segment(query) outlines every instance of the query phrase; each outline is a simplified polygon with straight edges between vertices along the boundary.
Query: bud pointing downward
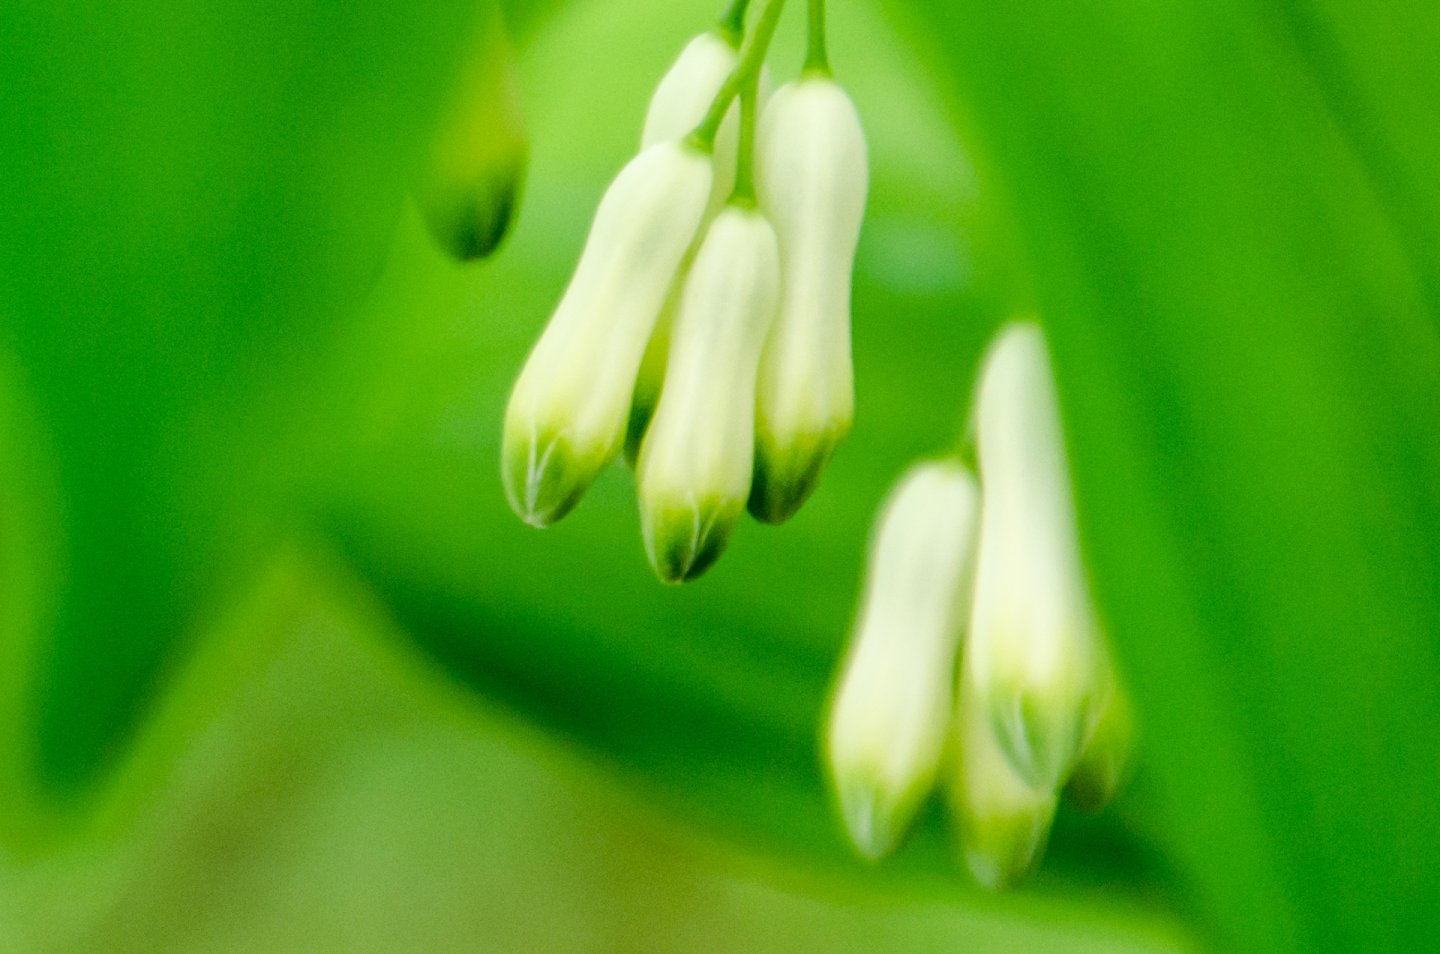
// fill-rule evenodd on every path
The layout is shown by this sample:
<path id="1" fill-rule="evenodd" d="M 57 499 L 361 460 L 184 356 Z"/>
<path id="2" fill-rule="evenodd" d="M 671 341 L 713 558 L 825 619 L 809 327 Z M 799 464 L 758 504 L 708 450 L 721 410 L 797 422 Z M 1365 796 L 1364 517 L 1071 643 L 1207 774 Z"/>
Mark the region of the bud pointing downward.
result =
<path id="1" fill-rule="evenodd" d="M 988 711 L 968 678 L 962 678 L 956 716 L 956 770 L 949 788 L 949 803 L 966 863 L 977 883 L 994 890 L 1016 883 L 1035 867 L 1043 850 L 1056 807 L 1055 789 L 1036 789 L 1016 772 L 1007 755 L 1000 749 Z"/>
<path id="2" fill-rule="evenodd" d="M 738 61 L 738 52 L 718 29 L 693 38 L 661 81 L 651 99 L 642 136 L 642 147 L 687 136 L 700 124 Z M 635 388 L 625 450 L 628 460 L 635 461 L 662 387 L 674 317 L 679 308 L 684 276 L 699 244 L 693 245 L 667 300 L 641 364 Z M 705 220 L 712 220 L 730 196 L 735 182 L 738 153 L 738 101 L 729 108 L 717 132 L 713 150 L 715 174 Z M 761 73 L 759 100 L 763 103 L 768 93 L 765 70 Z"/>
<path id="3" fill-rule="evenodd" d="M 536 526 L 546 526 L 565 515 L 620 448 L 639 363 L 673 278 L 700 225 L 713 180 L 711 157 L 680 143 L 669 142 L 642 151 L 620 173 L 602 198 L 574 276 L 547 328 L 530 355 L 512 393 L 507 409 L 502 454 L 502 476 L 511 506 L 521 518 Z"/>
<path id="4" fill-rule="evenodd" d="M 935 462 L 917 465 L 904 476 L 882 508 L 870 554 L 859 621 L 829 717 L 826 745 L 829 766 L 849 835 L 860 852 L 873 860 L 891 852 L 904 834 L 934 783 L 951 716 L 956 651 L 967 608 L 966 599 L 973 555 L 978 497 L 973 478 L 959 463 Z"/>
<path id="5" fill-rule="evenodd" d="M 709 229 L 686 282 L 668 356 L 669 368 L 653 421 L 642 444 L 637 470 L 642 528 L 649 558 L 662 582 L 679 583 L 702 574 L 722 552 L 747 499 L 752 474 L 755 377 L 760 348 L 775 312 L 779 281 L 779 255 L 770 222 L 753 209 L 730 204 L 721 212 Z"/>
<path id="6" fill-rule="evenodd" d="M 853 417 L 853 377 L 850 342 L 851 273 L 868 189 L 867 147 L 854 105 L 842 88 L 827 76 L 808 75 L 777 90 L 763 113 L 757 148 L 757 184 L 761 205 L 774 223 L 781 246 L 783 281 L 780 309 L 762 358 L 757 407 L 757 463 L 750 510 L 760 520 L 776 524 L 788 519 L 808 497 L 835 447 L 848 431 Z"/>
<path id="7" fill-rule="evenodd" d="M 1058 410 L 1044 338 L 1038 326 L 1024 322 L 1003 328 L 985 359 L 978 391 L 976 434 L 983 495 L 974 609 L 966 658 L 967 676 L 993 725 L 1000 746 L 1020 776 L 1036 789 L 1053 791 L 1065 780 L 1089 731 L 1099 688 L 1096 626 L 1081 563 Z"/>

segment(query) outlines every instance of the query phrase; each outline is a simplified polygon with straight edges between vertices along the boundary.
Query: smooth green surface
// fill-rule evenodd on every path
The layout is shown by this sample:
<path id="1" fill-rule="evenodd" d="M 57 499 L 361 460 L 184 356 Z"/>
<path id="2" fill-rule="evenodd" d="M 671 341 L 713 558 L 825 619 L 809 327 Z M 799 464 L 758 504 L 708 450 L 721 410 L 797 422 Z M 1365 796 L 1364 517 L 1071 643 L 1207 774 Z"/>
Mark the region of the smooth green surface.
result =
<path id="1" fill-rule="evenodd" d="M 640 543 L 631 475 L 617 465 L 560 526 L 538 533 L 511 516 L 499 487 L 499 424 L 509 386 L 562 289 L 603 186 L 635 148 L 648 92 L 684 42 L 718 15 L 707 3 L 609 0 L 514 5 L 533 163 L 515 234 L 494 263 L 461 269 L 435 251 L 403 197 L 461 48 L 464 3 L 324 5 L 141 1 L 124 8 L 19 2 L 0 8 L 0 199 L 0 837 L 25 879 L 62 855 L 79 857 L 201 812 L 174 773 L 271 657 L 267 604 L 328 598 L 306 589 L 277 598 L 262 569 L 286 541 L 304 540 L 297 563 L 331 551 L 377 595 L 420 658 L 438 661 L 463 699 L 527 719 L 671 813 L 810 877 L 1006 917 L 1146 924 L 1174 909 L 1205 939 L 1251 950 L 1419 949 L 1436 936 L 1440 692 L 1440 126 L 1431 116 L 1440 91 L 1440 14 L 1428 6 L 1282 2 L 1029 4 L 830 0 L 830 63 L 855 97 L 871 143 L 873 187 L 855 278 L 856 424 L 809 504 L 784 528 L 744 524 L 711 574 L 678 592 L 653 583 Z M 870 513 L 903 465 L 958 440 L 979 349 L 999 320 L 1033 308 L 1051 333 L 1090 574 L 1141 725 L 1142 769 L 1120 804 L 1096 820 L 1065 814 L 1037 882 L 998 901 L 971 894 L 934 811 L 905 852 L 873 871 L 851 860 L 821 784 L 815 742 L 819 715 L 850 617 Z M 394 802 L 363 796 L 415 756 L 366 743 L 361 775 L 331 778 L 298 799 L 341 799 L 326 846 L 355 837 L 341 818 L 395 819 Z M 794 3 L 770 64 L 778 84 L 803 61 L 803 23 Z M 338 886 L 309 900 L 314 923 L 361 901 Z M 125 888 L 162 913 L 163 879 L 151 872 Z M 314 714 L 297 702 L 275 724 L 282 737 Z M 217 889 L 204 916 L 247 916 Z M 420 746 L 464 745 L 430 725 Z M 277 698 L 307 694 L 303 675 Z"/>

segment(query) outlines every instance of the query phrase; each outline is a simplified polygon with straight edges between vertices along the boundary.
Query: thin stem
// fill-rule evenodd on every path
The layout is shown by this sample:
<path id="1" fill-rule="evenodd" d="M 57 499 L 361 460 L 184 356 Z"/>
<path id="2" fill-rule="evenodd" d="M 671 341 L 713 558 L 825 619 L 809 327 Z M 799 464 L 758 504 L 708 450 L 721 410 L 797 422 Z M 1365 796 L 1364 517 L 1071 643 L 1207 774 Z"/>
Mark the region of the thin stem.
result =
<path id="1" fill-rule="evenodd" d="M 741 49 L 738 63 L 717 95 L 705 117 L 687 139 L 692 145 L 707 152 L 713 150 L 714 139 L 730 105 L 747 81 L 758 76 L 786 0 L 766 0 L 752 33 L 748 36 Z"/>
<path id="2" fill-rule="evenodd" d="M 746 205 L 753 205 L 755 201 L 754 166 L 754 145 L 758 105 L 758 73 L 750 75 L 741 88 L 739 95 L 740 107 L 740 125 L 736 177 L 730 201 Z"/>
<path id="3" fill-rule="evenodd" d="M 743 38 L 746 13 L 751 0 L 732 0 L 730 6 L 722 16 L 717 26 L 719 30 L 734 46 L 738 46 Z"/>
<path id="4" fill-rule="evenodd" d="M 810 73 L 830 74 L 826 41 L 825 10 L 825 0 L 809 0 L 808 9 L 808 32 L 807 51 L 803 72 Z"/>

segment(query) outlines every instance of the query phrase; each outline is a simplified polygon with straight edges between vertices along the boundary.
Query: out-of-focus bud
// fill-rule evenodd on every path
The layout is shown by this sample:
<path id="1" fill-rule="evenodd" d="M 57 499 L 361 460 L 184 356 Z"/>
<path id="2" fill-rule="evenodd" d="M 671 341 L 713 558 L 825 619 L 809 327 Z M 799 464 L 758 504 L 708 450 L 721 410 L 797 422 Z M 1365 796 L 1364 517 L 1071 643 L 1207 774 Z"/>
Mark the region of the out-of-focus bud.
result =
<path id="1" fill-rule="evenodd" d="M 507 410 L 502 453 L 502 477 L 511 506 L 521 518 L 536 526 L 546 526 L 565 515 L 620 448 L 640 359 L 675 274 L 700 225 L 712 182 L 711 157 L 677 141 L 645 149 L 621 171 L 602 199 L 574 275 L 552 319 L 530 355 L 512 393 Z"/>
<path id="2" fill-rule="evenodd" d="M 998 743 L 988 708 L 967 678 L 962 678 L 956 714 L 954 774 L 949 785 L 949 804 L 966 864 L 976 881 L 989 890 L 1011 886 L 1033 870 L 1042 855 L 1056 807 L 1055 789 L 1037 789 L 1018 774 Z"/>
<path id="3" fill-rule="evenodd" d="M 480 18 L 430 152 L 426 168 L 414 191 L 425 222 L 435 241 L 456 258 L 464 261 L 485 257 L 495 250 L 507 232 L 517 205 L 528 154 L 512 55 L 498 6 L 483 3 Z"/>
<path id="4" fill-rule="evenodd" d="M 834 448 L 850 429 L 854 406 L 850 327 L 851 275 L 869 185 L 866 143 L 855 108 L 846 92 L 829 77 L 810 74 L 777 90 L 764 110 L 757 143 L 757 188 L 762 207 L 774 222 L 782 253 L 782 304 L 762 356 L 757 403 L 757 462 L 749 509 L 757 519 L 775 524 L 786 520 L 807 500 Z"/>
<path id="5" fill-rule="evenodd" d="M 1095 724 L 1066 786 L 1065 794 L 1069 800 L 1084 811 L 1097 812 L 1110 803 L 1128 778 L 1134 744 L 1134 718 L 1127 694 L 1111 677 L 1110 688 L 1099 708 Z"/>
<path id="6" fill-rule="evenodd" d="M 642 529 L 649 558 L 662 582 L 679 583 L 702 574 L 721 554 L 748 495 L 753 463 L 755 377 L 760 349 L 775 312 L 779 283 L 779 253 L 771 224 L 754 208 L 728 205 L 710 226 L 686 281 L 671 340 L 668 371 L 654 419 L 643 441 L 637 471 Z"/>
<path id="7" fill-rule="evenodd" d="M 966 614 L 979 502 L 973 477 L 957 462 L 931 462 L 914 466 L 900 481 L 881 510 L 871 548 L 858 624 L 829 714 L 825 752 L 848 835 L 862 855 L 875 860 L 894 850 L 932 789 L 950 725 L 956 654 Z"/>
<path id="8" fill-rule="evenodd" d="M 1069 773 L 1090 730 L 1103 687 L 1098 672 L 1097 629 L 1080 558 L 1070 484 L 1056 398 L 1045 341 L 1038 325 L 1018 322 L 1001 330 L 983 362 L 976 412 L 976 437 L 983 497 L 974 606 L 965 666 L 970 680 L 1007 756 L 1020 776 L 1039 791 L 1055 791 Z"/>

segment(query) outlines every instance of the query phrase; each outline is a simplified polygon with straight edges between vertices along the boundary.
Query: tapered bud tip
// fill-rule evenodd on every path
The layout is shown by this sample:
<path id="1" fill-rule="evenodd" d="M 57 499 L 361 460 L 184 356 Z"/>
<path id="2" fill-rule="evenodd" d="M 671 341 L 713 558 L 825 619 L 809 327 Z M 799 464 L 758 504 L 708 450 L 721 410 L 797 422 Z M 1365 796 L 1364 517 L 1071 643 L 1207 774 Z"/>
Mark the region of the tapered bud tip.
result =
<path id="1" fill-rule="evenodd" d="M 824 432 L 792 435 L 784 442 L 767 439 L 763 434 L 758 442 L 753 482 L 748 506 L 751 514 L 758 520 L 767 524 L 778 525 L 790 519 L 803 505 L 818 485 L 821 475 L 842 435 Z"/>
<path id="2" fill-rule="evenodd" d="M 502 466 L 502 479 L 510 506 L 520 519 L 534 527 L 543 528 L 555 523 L 571 511 L 598 473 L 598 468 L 579 456 L 563 432 L 506 426 Z"/>
<path id="3" fill-rule="evenodd" d="M 841 812 L 847 835 L 858 853 L 868 861 L 878 861 L 892 853 L 897 846 L 908 825 L 909 811 L 901 808 L 875 778 L 855 778 L 836 785 Z"/>
<path id="4" fill-rule="evenodd" d="M 1041 859 L 1053 816 L 1054 800 L 1005 814 L 981 819 L 962 817 L 960 821 L 962 852 L 968 869 L 977 883 L 988 890 L 998 890 L 1010 887 L 1022 880 L 1034 870 Z"/>
<path id="5" fill-rule="evenodd" d="M 676 585 L 696 579 L 708 570 L 724 551 L 738 515 L 737 508 L 720 501 L 708 501 L 688 493 L 676 499 L 656 501 L 648 498 L 642 487 L 642 526 L 647 554 L 654 570 L 661 582 Z"/>
<path id="6" fill-rule="evenodd" d="M 1043 790 L 1057 790 L 1068 775 L 1075 763 L 1088 730 L 1090 706 L 1087 699 L 1060 686 L 1039 688 L 1030 686 L 1022 689 L 1000 689 L 990 694 L 988 705 L 991 727 L 999 747 L 1018 775 L 1033 787 Z"/>
<path id="7" fill-rule="evenodd" d="M 448 253 L 460 261 L 471 261 L 487 257 L 497 249 L 509 231 L 517 206 L 524 166 L 517 164 L 507 169 L 493 170 L 474 183 L 453 185 L 447 188 L 434 188 L 422 194 L 419 203 L 426 226 L 434 240 Z"/>

